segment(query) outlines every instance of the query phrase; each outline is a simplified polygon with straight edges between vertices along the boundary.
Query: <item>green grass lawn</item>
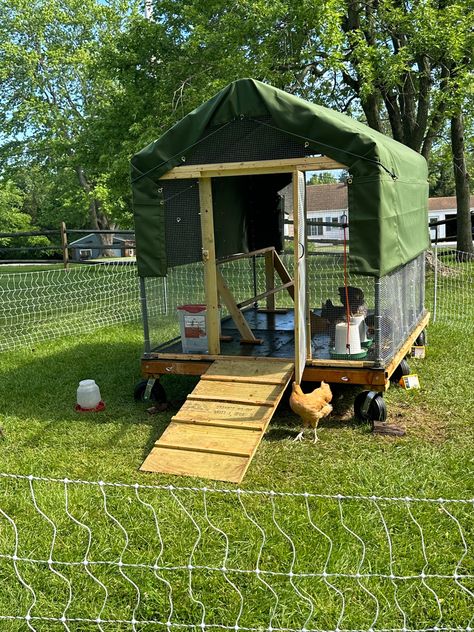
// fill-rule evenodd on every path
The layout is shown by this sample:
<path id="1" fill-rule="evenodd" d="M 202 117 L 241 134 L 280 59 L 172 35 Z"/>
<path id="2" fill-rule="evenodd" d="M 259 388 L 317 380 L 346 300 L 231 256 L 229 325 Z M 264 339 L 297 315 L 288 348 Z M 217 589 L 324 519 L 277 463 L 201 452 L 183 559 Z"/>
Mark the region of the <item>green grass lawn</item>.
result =
<path id="1" fill-rule="evenodd" d="M 369 629 L 376 617 L 375 629 L 403 628 L 403 618 L 396 606 L 393 581 L 375 576 L 357 580 L 356 573 L 389 573 L 390 555 L 380 509 L 388 527 L 396 575 L 407 576 L 422 572 L 452 575 L 464 549 L 456 523 L 437 506 L 413 505 L 413 517 L 421 524 L 429 566 L 425 564 L 419 530 L 404 503 L 318 499 L 257 497 L 127 488 L 106 488 L 108 517 L 99 486 L 70 485 L 69 511 L 92 531 L 88 559 L 112 562 L 91 567 L 95 578 L 107 586 L 108 596 L 104 610 L 104 590 L 79 566 L 54 566 L 71 582 L 73 597 L 67 617 L 123 620 L 166 620 L 169 615 L 169 583 L 172 587 L 173 622 L 186 624 L 199 623 L 203 615 L 199 600 L 206 606 L 206 622 L 234 626 L 243 599 L 240 625 L 258 629 L 266 628 L 273 612 L 272 627 L 329 629 Z M 144 404 L 132 401 L 132 389 L 138 378 L 142 342 L 140 326 L 124 325 L 0 355 L 3 440 L 0 444 L 3 472 L 84 480 L 236 488 L 229 484 L 140 473 L 137 469 L 196 380 L 172 375 L 163 380 L 172 403 L 170 410 L 150 417 Z M 423 386 L 418 392 L 392 388 L 385 394 L 391 422 L 406 427 L 405 438 L 389 438 L 370 434 L 369 427 L 355 423 L 350 412 L 354 393 L 349 387 L 335 392 L 335 414 L 321 425 L 318 445 L 291 443 L 300 425 L 283 402 L 246 476 L 241 489 L 295 491 L 326 494 L 463 498 L 473 498 L 473 373 L 469 369 L 474 348 L 471 338 L 444 325 L 430 326 L 427 359 L 411 362 Z M 65 580 L 48 569 L 53 533 L 51 525 L 35 510 L 28 482 L 0 478 L 0 507 L 15 520 L 19 536 L 18 556 L 44 561 L 35 563 L 20 561 L 18 568 L 37 596 L 32 616 L 60 618 L 69 599 Z M 83 560 L 88 540 L 86 530 L 71 521 L 65 510 L 65 493 L 63 484 L 34 482 L 35 500 L 58 529 L 52 559 L 77 562 Z M 436 600 L 419 578 L 398 581 L 396 596 L 412 630 L 436 625 L 439 617 Z M 441 599 L 444 625 L 466 627 L 472 612 L 472 598 L 451 580 L 429 579 L 428 585 Z M 7 588 L 0 593 L 0 614 L 26 615 L 32 596 L 19 584 L 10 559 L 0 559 L 0 579 Z M 96 379 L 107 407 L 101 414 L 81 414 L 74 412 L 75 392 L 79 379 Z M 225 554 L 225 537 L 211 525 L 225 531 L 229 542 L 227 568 L 254 569 L 262 543 L 262 532 L 246 516 L 252 517 L 266 533 L 259 566 L 282 575 L 263 576 L 274 592 L 254 573 L 219 573 Z M 284 531 L 295 545 L 295 573 L 324 571 L 330 543 L 308 520 L 308 510 L 313 521 L 333 542 L 327 571 L 336 574 L 330 588 L 322 576 L 295 579 L 299 597 L 288 575 L 294 554 Z M 470 547 L 473 540 L 472 506 L 450 506 Z M 0 554 L 12 554 L 15 532 L 0 515 Z M 3 620 L 0 629 L 14 632 L 26 629 L 24 620 Z M 458 571 L 472 575 L 474 571 L 471 547 Z M 33 621 L 36 630 L 62 630 L 62 623 Z M 68 621 L 69 630 L 97 630 L 97 624 Z M 192 571 L 193 598 L 189 595 L 188 563 L 210 568 Z M 128 564 L 125 575 L 139 586 L 141 599 L 116 563 L 120 560 Z M 130 624 L 104 624 L 104 630 L 131 630 Z M 341 523 L 341 509 L 345 525 L 362 537 L 366 551 Z M 160 331 L 164 341 L 173 333 L 171 323 Z M 152 569 L 163 544 L 159 566 L 177 570 Z M 142 625 L 137 630 L 162 629 L 154 624 Z M 341 620 L 341 591 L 347 599 Z M 462 581 L 469 591 L 474 588 L 472 579 Z M 158 536 L 154 514 L 161 528 Z"/>
<path id="2" fill-rule="evenodd" d="M 333 630 L 468 627 L 474 604 L 474 533 L 471 504 L 447 505 L 450 515 L 438 504 L 414 503 L 409 510 L 405 502 L 222 494 L 213 492 L 69 484 L 67 500 L 62 483 L 0 479 L 0 535 L 0 631 L 19 632 L 27 629 L 25 620 L 1 619 L 8 615 L 24 617 L 32 603 L 32 594 L 18 582 L 18 571 L 37 597 L 31 616 L 58 619 L 66 612 L 70 632 L 100 630 L 97 624 L 81 620 L 99 616 L 116 622 L 101 625 L 104 632 L 133 629 L 130 619 L 166 621 L 170 615 L 170 585 L 174 624 L 200 624 L 204 614 L 206 623 L 264 630 L 275 628 Z M 162 380 L 172 404 L 167 411 L 149 416 L 146 404 L 133 402 L 132 393 L 139 376 L 142 336 L 139 324 L 119 324 L 87 334 L 79 333 L 0 354 L 0 424 L 3 428 L 0 472 L 95 481 L 235 489 L 234 485 L 138 472 L 138 468 L 197 379 L 167 375 Z M 284 399 L 248 471 L 242 489 L 319 494 L 470 499 L 474 497 L 473 416 L 474 400 L 473 337 L 444 320 L 430 327 L 426 359 L 409 362 L 421 381 L 421 390 L 406 391 L 394 386 L 385 394 L 390 422 L 404 427 L 407 435 L 397 438 L 374 435 L 351 417 L 355 391 L 349 387 L 334 388 L 334 414 L 320 425 L 318 444 L 291 442 L 301 426 Z M 87 377 L 97 381 L 107 408 L 99 414 L 81 414 L 74 411 L 77 384 Z M 154 322 L 154 342 L 164 342 L 178 333 L 173 312 Z M 34 619 L 34 630 L 51 632 L 67 629 L 60 621 Z M 95 580 L 82 565 L 52 565 L 64 578 L 48 569 L 48 559 L 81 563 L 87 553 Z M 469 291 L 455 298 L 466 314 L 472 312 L 473 298 Z M 140 632 L 167 628 L 153 623 L 136 625 Z M 256 575 L 257 559 L 260 567 L 277 575 Z M 192 570 L 191 593 L 187 565 L 208 567 Z M 290 578 L 289 570 L 314 576 Z M 464 576 L 460 587 L 453 579 L 454 572 Z M 15 549 L 15 531 L 5 514 L 15 522 L 18 540 Z M 424 583 L 419 576 L 422 571 L 431 577 Z M 55 526 L 36 510 L 34 501 Z M 435 591 L 443 611 L 440 620 Z M 19 556 L 16 572 L 11 555 Z M 107 599 L 98 581 L 107 586 Z M 406 579 L 390 580 L 389 573 Z M 222 573 L 223 562 L 232 572 Z M 68 581 L 74 598 L 69 600 Z"/>

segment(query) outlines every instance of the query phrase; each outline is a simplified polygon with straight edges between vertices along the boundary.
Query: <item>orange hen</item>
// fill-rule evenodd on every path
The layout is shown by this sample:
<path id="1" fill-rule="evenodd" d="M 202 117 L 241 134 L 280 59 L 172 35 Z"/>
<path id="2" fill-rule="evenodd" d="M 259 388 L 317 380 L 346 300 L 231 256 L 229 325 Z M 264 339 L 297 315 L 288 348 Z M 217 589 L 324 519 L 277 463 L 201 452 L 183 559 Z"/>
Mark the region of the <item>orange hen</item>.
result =
<path id="1" fill-rule="evenodd" d="M 292 387 L 292 393 L 290 399 L 290 406 L 293 411 L 303 419 L 303 430 L 296 436 L 295 441 L 299 441 L 303 439 L 304 428 L 311 427 L 314 429 L 314 443 L 318 442 L 317 431 L 317 427 L 319 420 L 330 414 L 333 409 L 329 402 L 332 400 L 332 393 L 329 385 L 322 381 L 320 386 L 310 393 L 303 393 L 299 385 L 293 382 Z"/>

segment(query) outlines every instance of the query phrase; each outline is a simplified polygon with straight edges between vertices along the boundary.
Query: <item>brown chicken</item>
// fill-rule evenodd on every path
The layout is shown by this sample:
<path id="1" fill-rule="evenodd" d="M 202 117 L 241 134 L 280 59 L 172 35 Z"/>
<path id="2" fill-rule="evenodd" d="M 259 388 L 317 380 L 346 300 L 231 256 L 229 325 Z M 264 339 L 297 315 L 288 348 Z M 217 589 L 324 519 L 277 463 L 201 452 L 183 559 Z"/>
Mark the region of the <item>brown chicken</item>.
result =
<path id="1" fill-rule="evenodd" d="M 310 393 L 303 393 L 299 385 L 293 382 L 292 387 L 292 393 L 290 399 L 290 406 L 293 411 L 303 419 L 303 429 L 293 441 L 301 441 L 303 438 L 304 429 L 311 426 L 314 430 L 314 443 L 318 442 L 317 431 L 317 426 L 320 419 L 325 417 L 330 414 L 333 409 L 329 402 L 332 400 L 332 393 L 329 385 L 322 381 L 321 386 Z"/>

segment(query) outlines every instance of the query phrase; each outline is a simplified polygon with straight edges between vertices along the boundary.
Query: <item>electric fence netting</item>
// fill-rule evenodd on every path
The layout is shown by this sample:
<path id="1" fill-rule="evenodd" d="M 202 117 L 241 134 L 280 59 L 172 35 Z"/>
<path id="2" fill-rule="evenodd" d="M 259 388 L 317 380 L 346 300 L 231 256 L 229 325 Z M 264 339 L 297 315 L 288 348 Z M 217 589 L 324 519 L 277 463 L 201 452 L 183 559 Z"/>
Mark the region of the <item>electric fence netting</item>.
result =
<path id="1" fill-rule="evenodd" d="M 141 317 L 137 270 L 134 262 L 112 262 L 92 265 L 85 264 L 67 269 L 56 269 L 10 273 L 0 271 L 0 351 L 19 348 L 64 336 L 74 336 L 121 323 L 138 323 Z M 436 248 L 427 255 L 426 306 L 432 315 L 432 320 L 470 334 L 474 317 L 474 259 L 471 255 L 450 249 Z M 188 303 L 200 303 L 204 301 L 202 267 L 198 263 L 170 268 L 168 278 L 146 278 L 147 308 L 151 326 L 159 334 L 155 337 L 158 342 L 164 316 L 170 315 L 176 320 L 176 306 Z M 228 262 L 221 269 L 232 288 L 237 301 L 266 290 L 263 284 L 264 257 L 257 257 L 253 260 Z M 310 285 L 310 303 L 312 307 L 320 307 L 322 298 L 337 297 L 337 286 L 341 284 L 337 274 L 336 260 L 309 252 L 308 257 L 308 274 L 316 281 Z M 292 272 L 292 254 L 281 256 L 288 269 Z M 280 306 L 288 306 L 288 297 L 283 295 Z M 356 283 L 360 286 L 362 277 L 358 277 Z"/>
<path id="2" fill-rule="evenodd" d="M 111 483 L 0 474 L 0 574 L 2 581 L 0 616 L 2 630 L 75 631 L 210 629 L 255 632 L 366 631 L 471 631 L 474 621 L 474 499 L 445 499 L 374 497 Z"/>

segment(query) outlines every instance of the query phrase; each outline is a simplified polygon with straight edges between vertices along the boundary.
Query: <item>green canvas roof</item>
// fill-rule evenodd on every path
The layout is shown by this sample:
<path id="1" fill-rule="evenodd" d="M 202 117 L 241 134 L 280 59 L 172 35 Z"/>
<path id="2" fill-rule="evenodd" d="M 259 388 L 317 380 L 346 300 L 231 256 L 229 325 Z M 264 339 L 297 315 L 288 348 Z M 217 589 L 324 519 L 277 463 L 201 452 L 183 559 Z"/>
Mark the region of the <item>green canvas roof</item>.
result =
<path id="1" fill-rule="evenodd" d="M 313 104 L 253 79 L 242 79 L 230 84 L 211 99 L 187 115 L 157 140 L 138 152 L 132 159 L 132 188 L 139 275 L 144 277 L 165 275 L 168 267 L 165 238 L 165 215 L 159 180 L 163 174 L 186 161 L 203 139 L 208 138 L 211 130 L 235 120 L 266 120 L 269 130 L 274 129 L 288 136 L 288 141 L 301 143 L 307 154 L 322 154 L 347 166 L 351 177 L 348 186 L 348 203 L 350 223 L 350 268 L 352 272 L 373 276 L 383 276 L 411 260 L 429 247 L 429 236 L 427 215 L 428 199 L 428 175 L 426 160 L 416 152 L 343 114 Z M 228 205 L 225 212 L 232 213 L 232 205 Z M 216 228 L 216 242 L 220 238 Z"/>

